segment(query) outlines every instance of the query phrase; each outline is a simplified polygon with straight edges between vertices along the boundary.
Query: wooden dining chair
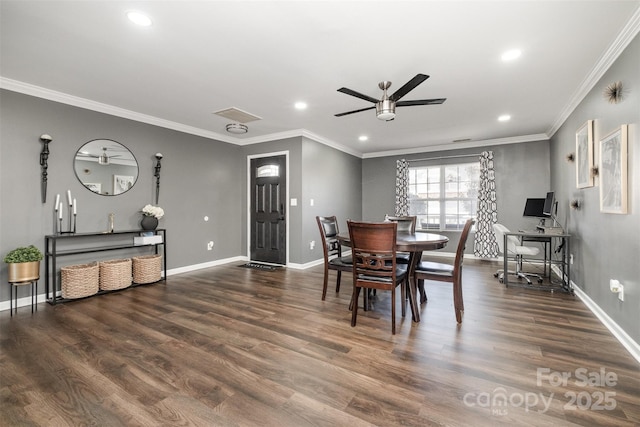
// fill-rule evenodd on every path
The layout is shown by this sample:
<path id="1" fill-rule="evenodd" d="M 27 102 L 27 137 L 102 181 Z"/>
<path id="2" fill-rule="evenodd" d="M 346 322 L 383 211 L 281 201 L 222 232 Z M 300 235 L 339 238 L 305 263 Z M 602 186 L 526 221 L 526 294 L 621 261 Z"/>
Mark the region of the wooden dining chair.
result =
<path id="1" fill-rule="evenodd" d="M 415 233 L 417 218 L 416 216 L 391 216 L 387 214 L 385 217 L 385 222 L 395 222 L 398 224 L 397 231 L 399 233 L 403 232 L 413 234 Z M 410 254 L 405 252 L 397 252 L 397 261 L 400 263 L 408 264 L 410 259 Z"/>
<path id="2" fill-rule="evenodd" d="M 397 264 L 396 257 L 396 247 L 397 223 L 393 222 L 376 223 L 348 221 L 349 232 L 352 250 L 353 264 L 352 274 L 353 278 L 352 317 L 351 327 L 356 325 L 358 306 L 358 300 L 361 288 L 365 288 L 365 298 L 364 307 L 367 307 L 366 295 L 369 289 L 391 291 L 391 302 L 392 334 L 395 334 L 395 325 L 396 287 L 407 282 L 407 264 Z M 402 317 L 406 316 L 406 286 L 401 286 Z"/>
<path id="3" fill-rule="evenodd" d="M 339 232 L 338 222 L 335 216 L 328 216 L 326 217 L 316 216 L 316 220 L 320 231 L 323 250 L 324 262 L 324 278 L 323 285 L 322 300 L 325 300 L 327 291 L 329 270 L 333 270 L 337 272 L 336 285 L 336 293 L 339 292 L 341 280 L 341 272 L 345 271 L 349 272 L 352 271 L 352 257 L 342 257 L 342 248 L 337 236 Z"/>
<path id="4" fill-rule="evenodd" d="M 462 287 L 462 267 L 464 256 L 464 252 L 469 233 L 475 221 L 471 217 L 465 224 L 461 234 L 453 264 L 449 264 L 426 261 L 421 261 L 416 267 L 414 275 L 416 281 L 417 281 L 420 294 L 420 303 L 427 301 L 426 293 L 424 287 L 424 280 L 428 280 L 448 282 L 453 283 L 453 296 L 455 313 L 457 322 L 461 323 L 464 310 Z"/>
<path id="5" fill-rule="evenodd" d="M 385 221 L 389 222 L 390 221 L 398 223 L 397 232 L 405 232 L 413 234 L 416 228 L 417 216 L 392 216 L 387 214 L 385 217 Z"/>

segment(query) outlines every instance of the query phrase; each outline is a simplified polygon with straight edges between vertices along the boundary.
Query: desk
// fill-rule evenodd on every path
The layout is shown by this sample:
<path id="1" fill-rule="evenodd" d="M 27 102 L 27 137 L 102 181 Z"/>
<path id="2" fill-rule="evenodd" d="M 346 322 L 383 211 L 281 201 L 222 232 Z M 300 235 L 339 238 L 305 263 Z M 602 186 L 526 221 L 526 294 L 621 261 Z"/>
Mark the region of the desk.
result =
<path id="1" fill-rule="evenodd" d="M 428 250 L 434 250 L 443 248 L 447 245 L 449 238 L 445 236 L 436 234 L 418 232 L 413 234 L 409 233 L 398 232 L 396 239 L 396 250 L 402 252 L 410 252 L 410 257 L 408 266 L 409 282 L 409 297 L 413 321 L 418 322 L 420 321 L 419 307 L 417 301 L 417 283 L 414 275 L 416 267 L 422 256 L 422 252 Z M 337 237 L 341 244 L 347 246 L 351 245 L 349 233 L 339 233 Z"/>
<path id="2" fill-rule="evenodd" d="M 551 267 L 554 263 L 559 266 L 561 270 L 562 289 L 568 292 L 572 292 L 570 277 L 570 264 L 569 260 L 570 248 L 570 235 L 565 233 L 561 234 L 543 233 L 532 231 L 520 231 L 516 232 L 506 232 L 504 235 L 504 248 L 507 248 L 507 242 L 508 236 L 514 236 L 523 241 L 536 241 L 545 243 L 545 273 L 546 271 L 546 245 L 549 244 L 551 248 L 554 240 L 560 239 L 557 245 L 562 245 L 560 261 L 553 261 L 551 254 L 549 257 L 549 277 L 551 277 Z M 508 254 L 506 250 L 503 256 L 504 272 L 504 282 L 505 286 L 509 286 L 508 277 Z"/>

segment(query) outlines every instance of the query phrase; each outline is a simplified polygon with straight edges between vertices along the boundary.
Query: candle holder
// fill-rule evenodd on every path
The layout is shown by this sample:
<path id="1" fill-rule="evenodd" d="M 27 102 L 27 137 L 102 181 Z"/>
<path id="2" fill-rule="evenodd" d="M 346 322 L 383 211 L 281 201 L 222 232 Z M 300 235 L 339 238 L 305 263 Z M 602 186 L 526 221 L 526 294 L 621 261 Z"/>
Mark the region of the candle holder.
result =
<path id="1" fill-rule="evenodd" d="M 48 172 L 47 173 L 48 165 L 48 158 L 50 153 L 48 145 L 52 141 L 52 137 L 48 134 L 44 134 L 40 136 L 40 140 L 43 144 L 43 146 L 40 154 L 40 158 L 39 162 L 41 167 L 41 197 L 42 203 L 46 203 L 47 190 Z"/>
<path id="2" fill-rule="evenodd" d="M 164 156 L 160 153 L 155 153 L 156 162 L 154 176 L 156 179 L 156 205 L 158 204 L 159 200 L 160 182 L 161 160 Z"/>

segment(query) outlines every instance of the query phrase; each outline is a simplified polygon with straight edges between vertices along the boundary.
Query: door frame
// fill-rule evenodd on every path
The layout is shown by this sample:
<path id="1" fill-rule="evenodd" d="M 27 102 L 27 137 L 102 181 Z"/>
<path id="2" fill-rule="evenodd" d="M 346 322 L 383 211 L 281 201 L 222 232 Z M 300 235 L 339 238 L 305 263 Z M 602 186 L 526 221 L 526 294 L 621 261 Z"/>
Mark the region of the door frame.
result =
<path id="1" fill-rule="evenodd" d="M 286 244 L 286 251 L 285 266 L 289 266 L 290 240 L 290 223 L 289 219 L 290 213 L 290 199 L 289 194 L 290 190 L 289 167 L 289 150 L 283 151 L 247 155 L 247 166 L 246 170 L 247 174 L 247 201 L 246 220 L 247 226 L 246 257 L 251 262 L 251 206 L 252 202 L 251 197 L 251 161 L 254 159 L 285 155 L 286 190 L 285 199 L 287 204 L 286 207 L 285 222 Z"/>

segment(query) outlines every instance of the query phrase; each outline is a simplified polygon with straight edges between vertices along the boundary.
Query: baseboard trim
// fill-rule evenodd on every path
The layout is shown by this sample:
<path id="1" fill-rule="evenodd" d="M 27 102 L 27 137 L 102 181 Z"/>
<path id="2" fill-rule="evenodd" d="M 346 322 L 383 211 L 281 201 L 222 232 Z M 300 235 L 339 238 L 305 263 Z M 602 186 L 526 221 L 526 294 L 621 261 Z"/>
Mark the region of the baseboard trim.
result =
<path id="1" fill-rule="evenodd" d="M 640 344 L 635 341 L 596 303 L 574 282 L 571 280 L 570 285 L 576 295 L 590 310 L 636 360 L 640 363 Z M 556 265 L 552 266 L 554 272 L 560 277 L 562 277 L 562 273 Z M 562 279 L 566 284 L 566 277 Z"/>

